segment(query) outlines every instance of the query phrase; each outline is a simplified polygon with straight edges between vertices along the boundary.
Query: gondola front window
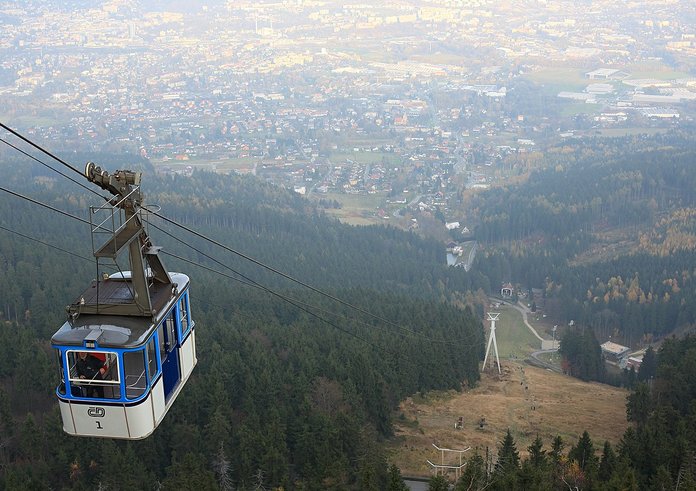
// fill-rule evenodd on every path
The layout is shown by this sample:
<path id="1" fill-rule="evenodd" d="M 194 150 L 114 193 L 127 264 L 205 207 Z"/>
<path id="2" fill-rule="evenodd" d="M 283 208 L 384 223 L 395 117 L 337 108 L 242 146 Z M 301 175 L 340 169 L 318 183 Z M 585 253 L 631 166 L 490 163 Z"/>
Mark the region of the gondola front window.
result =
<path id="1" fill-rule="evenodd" d="M 80 351 L 67 351 L 67 358 L 69 370 L 69 380 L 71 388 L 71 396 L 76 397 L 116 399 L 120 398 L 118 359 L 117 353 L 112 352 Z"/>

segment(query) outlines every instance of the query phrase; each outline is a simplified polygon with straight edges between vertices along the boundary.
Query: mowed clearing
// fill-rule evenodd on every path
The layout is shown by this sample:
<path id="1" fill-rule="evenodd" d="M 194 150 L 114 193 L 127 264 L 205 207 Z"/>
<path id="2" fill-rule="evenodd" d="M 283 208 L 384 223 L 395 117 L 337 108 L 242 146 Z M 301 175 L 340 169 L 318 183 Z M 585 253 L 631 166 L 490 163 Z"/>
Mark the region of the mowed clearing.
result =
<path id="1" fill-rule="evenodd" d="M 497 375 L 497 370 L 484 374 L 478 387 L 461 393 L 451 392 L 405 399 L 395 419 L 395 437 L 389 445 L 391 453 L 390 461 L 398 465 L 404 475 L 425 476 L 432 474 L 426 459 L 439 464 L 442 456 L 432 445 L 452 449 L 473 448 L 463 456 L 469 457 L 475 448 L 485 457 L 486 447 L 494 454 L 507 429 L 511 430 L 521 456 L 526 456 L 528 447 L 537 434 L 543 439 L 545 449 L 550 449 L 552 439 L 558 434 L 564 439 L 566 452 L 574 445 L 584 430 L 588 431 L 596 449 L 600 451 L 605 439 L 614 445 L 619 441 L 627 427 L 625 406 L 628 391 L 597 383 L 587 383 L 571 377 L 527 365 L 522 362 L 504 361 L 502 375 Z M 445 463 L 459 464 L 458 456 L 445 457 Z M 463 416 L 463 429 L 454 429 L 455 422 Z M 478 422 L 484 416 L 486 423 L 482 430 Z"/>

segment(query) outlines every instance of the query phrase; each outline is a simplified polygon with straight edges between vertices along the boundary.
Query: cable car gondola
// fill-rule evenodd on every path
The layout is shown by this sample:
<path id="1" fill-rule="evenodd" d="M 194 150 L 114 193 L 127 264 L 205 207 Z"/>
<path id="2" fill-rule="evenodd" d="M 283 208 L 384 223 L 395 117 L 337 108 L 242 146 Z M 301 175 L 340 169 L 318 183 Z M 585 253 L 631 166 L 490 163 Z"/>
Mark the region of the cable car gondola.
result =
<path id="1" fill-rule="evenodd" d="M 52 337 L 52 347 L 57 350 L 61 380 L 56 390 L 62 417 L 64 431 L 70 435 L 128 439 L 142 439 L 151 434 L 162 420 L 188 379 L 197 362 L 194 325 L 190 312 L 189 293 L 189 279 L 185 274 L 166 271 L 144 225 L 139 173 L 121 170 L 111 174 L 88 162 L 85 171 L 86 178 L 115 196 L 99 207 L 90 207 L 92 242 L 97 265 L 98 276 L 76 300 L 67 307 L 68 319 Z M 98 272 L 109 263 L 119 269 L 117 259 L 122 253 L 128 256 L 130 271 L 119 271 L 109 275 Z"/>

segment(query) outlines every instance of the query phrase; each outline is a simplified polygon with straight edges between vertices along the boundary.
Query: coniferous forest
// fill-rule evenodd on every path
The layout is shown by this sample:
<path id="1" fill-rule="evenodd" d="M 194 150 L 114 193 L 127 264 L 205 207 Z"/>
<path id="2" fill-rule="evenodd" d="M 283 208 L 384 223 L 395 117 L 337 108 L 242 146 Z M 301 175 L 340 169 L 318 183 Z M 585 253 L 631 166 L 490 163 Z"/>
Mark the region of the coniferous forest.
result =
<path id="1" fill-rule="evenodd" d="M 436 389 L 456 389 L 477 383 L 484 331 L 474 304 L 466 305 L 464 296 L 450 293 L 452 285 L 462 282 L 456 291 L 465 292 L 466 284 L 442 264 L 443 246 L 394 229 L 352 228 L 328 219 L 293 194 L 247 178 L 197 174 L 192 177 L 158 177 L 145 169 L 146 203 L 162 207 L 162 214 L 344 301 L 336 302 L 152 218 L 151 233 L 167 252 L 194 262 L 197 266 L 170 256 L 162 257 L 169 270 L 184 270 L 191 278 L 192 315 L 196 323 L 198 367 L 159 429 L 143 442 L 125 442 L 64 436 L 54 394 L 58 376 L 49 340 L 64 319 L 63 307 L 73 300 L 95 274 L 88 225 L 12 195 L 0 195 L 2 223 L 0 238 L 0 297 L 3 301 L 0 328 L 0 487 L 7 489 L 171 489 L 269 489 L 385 489 L 387 478 L 386 458 L 379 442 L 391 435 L 391 411 L 405 395 Z M 9 161 L 3 167 L 6 188 L 81 218 L 96 196 L 42 167 Z M 268 293 L 267 288 L 293 299 L 294 305 Z M 237 273 L 265 287 L 252 288 Z"/>
<path id="2" fill-rule="evenodd" d="M 694 154 L 687 139 L 659 137 L 649 142 L 634 142 L 632 155 L 618 150 L 626 140 L 548 155 L 550 165 L 532 173 L 525 182 L 491 189 L 470 199 L 475 235 L 482 247 L 470 272 L 445 266 L 444 244 L 390 227 L 350 227 L 328 218 L 308 200 L 250 177 L 195 173 L 191 177 L 157 175 L 147 162 L 132 156 L 100 156 L 109 168 L 141 168 L 146 202 L 155 211 L 228 247 L 227 251 L 152 215 L 148 221 L 154 241 L 164 247 L 164 265 L 191 276 L 192 315 L 196 323 L 198 367 L 159 429 L 145 441 L 131 442 L 67 437 L 53 395 L 59 378 L 49 338 L 64 320 L 64 308 L 96 275 L 88 224 L 7 193 L 0 193 L 0 485 L 1 489 L 402 489 L 397 469 L 389 467 L 381 443 L 392 435 L 392 412 L 402 398 L 420 392 L 476 385 L 484 346 L 482 315 L 486 296 L 508 280 L 522 289 L 542 289 L 545 313 L 558 322 L 572 321 L 582 329 L 567 329 L 561 345 L 571 375 L 602 381 L 605 376 L 597 341 L 611 335 L 633 346 L 660 340 L 637 375 L 627 405 L 629 429 L 617 446 L 591 441 L 591 428 L 576 442 L 538 440 L 528 449 L 516 449 L 513 432 L 500 436 L 497 464 L 490 469 L 480 454 L 472 457 L 456 489 L 692 489 L 695 481 L 696 355 L 693 337 L 671 338 L 672 332 L 691 329 L 696 321 L 696 284 L 694 280 Z M 9 156 L 0 163 L 5 188 L 86 220 L 88 205 L 100 203 L 95 195 L 44 167 Z M 247 259 L 243 254 L 288 275 L 282 276 Z M 613 233 L 625 239 L 617 249 Z M 287 277 L 314 286 L 312 291 Z M 432 490 L 444 485 L 434 478 Z"/>
<path id="3" fill-rule="evenodd" d="M 531 174 L 525 182 L 494 188 L 475 197 L 470 205 L 479 221 L 475 236 L 487 246 L 477 258 L 476 270 L 483 271 L 492 288 L 510 280 L 523 291 L 543 290 L 546 313 L 562 326 L 573 320 L 575 325 L 590 326 L 603 341 L 611 337 L 631 346 L 659 339 L 678 329 L 696 325 L 696 286 L 693 267 L 696 250 L 696 175 L 692 166 L 696 155 L 692 137 L 662 135 L 651 139 L 631 138 L 591 141 L 576 147 L 560 147 L 546 156 L 547 165 Z"/>

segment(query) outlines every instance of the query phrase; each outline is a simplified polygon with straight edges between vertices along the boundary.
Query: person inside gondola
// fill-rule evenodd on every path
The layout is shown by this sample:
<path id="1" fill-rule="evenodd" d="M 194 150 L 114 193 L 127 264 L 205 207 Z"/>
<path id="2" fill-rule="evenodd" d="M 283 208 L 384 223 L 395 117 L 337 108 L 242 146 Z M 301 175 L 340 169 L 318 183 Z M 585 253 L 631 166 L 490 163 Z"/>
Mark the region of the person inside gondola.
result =
<path id="1" fill-rule="evenodd" d="M 103 380 L 103 376 L 106 372 L 106 368 L 103 361 L 92 355 L 87 352 L 79 352 L 77 361 L 76 362 L 76 371 L 79 378 L 84 380 L 95 381 L 99 381 Z M 104 390 L 101 384 L 86 384 L 86 393 L 87 397 L 104 397 Z"/>

